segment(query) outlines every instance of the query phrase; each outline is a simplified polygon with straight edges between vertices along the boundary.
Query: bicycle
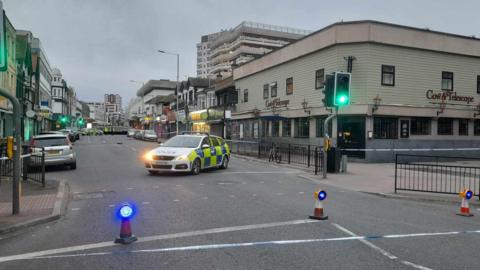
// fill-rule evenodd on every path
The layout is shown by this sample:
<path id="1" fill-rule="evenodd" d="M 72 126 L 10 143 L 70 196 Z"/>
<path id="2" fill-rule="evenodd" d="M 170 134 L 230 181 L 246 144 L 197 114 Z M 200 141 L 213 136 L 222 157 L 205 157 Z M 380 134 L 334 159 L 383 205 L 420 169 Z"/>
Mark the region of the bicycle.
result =
<path id="1" fill-rule="evenodd" d="M 282 159 L 278 146 L 272 146 L 269 153 L 269 162 L 274 161 L 277 163 L 281 163 L 281 159 Z"/>

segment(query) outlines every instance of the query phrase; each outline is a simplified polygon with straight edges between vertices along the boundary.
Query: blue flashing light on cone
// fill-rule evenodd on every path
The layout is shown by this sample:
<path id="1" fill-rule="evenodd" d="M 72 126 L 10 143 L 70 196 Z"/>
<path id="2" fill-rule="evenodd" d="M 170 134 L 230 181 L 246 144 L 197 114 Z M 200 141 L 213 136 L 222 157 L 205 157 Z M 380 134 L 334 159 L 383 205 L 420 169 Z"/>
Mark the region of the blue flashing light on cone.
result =
<path id="1" fill-rule="evenodd" d="M 324 214 L 323 203 L 323 201 L 327 198 L 327 194 L 326 191 L 318 189 L 314 194 L 315 202 L 314 214 L 308 217 L 311 219 L 321 220 L 325 220 L 328 219 L 328 216 Z"/>
<path id="2" fill-rule="evenodd" d="M 136 236 L 132 234 L 132 230 L 131 228 L 130 221 L 133 217 L 135 214 L 135 208 L 132 204 L 128 203 L 123 203 L 120 207 L 117 212 L 118 215 L 121 220 L 121 224 L 120 235 L 116 238 L 114 242 L 116 243 L 123 244 L 129 244 L 137 240 Z"/>

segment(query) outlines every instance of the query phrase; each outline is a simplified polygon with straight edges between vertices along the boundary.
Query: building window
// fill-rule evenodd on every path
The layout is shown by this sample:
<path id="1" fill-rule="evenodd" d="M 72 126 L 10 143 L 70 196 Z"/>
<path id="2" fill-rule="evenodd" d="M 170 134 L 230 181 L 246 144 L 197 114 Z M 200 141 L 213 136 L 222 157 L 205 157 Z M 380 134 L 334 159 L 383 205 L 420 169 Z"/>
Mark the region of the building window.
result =
<path id="1" fill-rule="evenodd" d="M 315 89 L 319 89 L 324 87 L 325 81 L 324 73 L 324 69 L 318 69 L 320 70 L 316 70 L 315 75 Z"/>
<path id="2" fill-rule="evenodd" d="M 296 118 L 294 121 L 294 127 L 295 137 L 304 138 L 308 138 L 309 136 L 309 118 L 307 117 L 303 117 L 305 118 Z"/>
<path id="3" fill-rule="evenodd" d="M 268 99 L 269 97 L 269 86 L 268 84 L 264 84 L 263 87 L 263 97 L 264 99 Z"/>
<path id="4" fill-rule="evenodd" d="M 397 139 L 398 135 L 398 122 L 397 118 L 381 118 L 375 117 L 374 120 L 374 138 L 377 139 Z"/>
<path id="5" fill-rule="evenodd" d="M 293 77 L 289 77 L 291 78 L 286 79 L 286 94 L 289 95 L 293 94 Z"/>
<path id="6" fill-rule="evenodd" d="M 454 77 L 453 72 L 450 72 L 442 71 L 442 75 L 441 88 L 443 90 L 453 91 L 453 81 Z"/>
<path id="7" fill-rule="evenodd" d="M 279 131 L 280 123 L 277 119 L 277 121 L 272 121 L 272 128 L 271 133 L 272 137 L 278 137 L 279 135 Z"/>
<path id="8" fill-rule="evenodd" d="M 410 122 L 410 126 L 411 130 L 410 131 L 411 135 L 430 135 L 431 133 L 431 122 L 429 118 L 412 118 Z"/>
<path id="9" fill-rule="evenodd" d="M 459 125 L 458 127 L 459 135 L 464 136 L 468 136 L 468 128 L 469 126 L 468 119 L 459 119 Z"/>
<path id="10" fill-rule="evenodd" d="M 440 118 L 438 119 L 437 128 L 437 134 L 440 135 L 453 135 L 453 119 L 447 118 Z"/>
<path id="11" fill-rule="evenodd" d="M 475 119 L 477 120 L 474 120 L 474 135 L 476 136 L 480 136 L 480 121 L 479 119 Z"/>
<path id="12" fill-rule="evenodd" d="M 480 94 L 480 75 L 477 75 L 477 94 Z"/>
<path id="13" fill-rule="evenodd" d="M 244 89 L 244 93 L 243 94 L 244 98 L 243 99 L 245 103 L 248 102 L 248 89 Z"/>
<path id="14" fill-rule="evenodd" d="M 395 66 L 383 65 L 380 67 L 382 68 L 381 73 L 382 75 L 381 80 L 381 84 L 385 86 L 394 86 L 395 84 Z"/>
<path id="15" fill-rule="evenodd" d="M 270 86 L 271 88 L 270 93 L 271 91 L 271 97 L 276 97 L 277 95 L 277 82 L 272 82 Z"/>
<path id="16" fill-rule="evenodd" d="M 317 118 L 315 119 L 316 123 L 316 137 L 323 137 L 324 133 L 324 118 Z M 331 124 L 331 121 L 330 122 Z"/>
<path id="17" fill-rule="evenodd" d="M 291 120 L 289 119 L 282 121 L 282 136 L 285 137 L 291 137 Z"/>

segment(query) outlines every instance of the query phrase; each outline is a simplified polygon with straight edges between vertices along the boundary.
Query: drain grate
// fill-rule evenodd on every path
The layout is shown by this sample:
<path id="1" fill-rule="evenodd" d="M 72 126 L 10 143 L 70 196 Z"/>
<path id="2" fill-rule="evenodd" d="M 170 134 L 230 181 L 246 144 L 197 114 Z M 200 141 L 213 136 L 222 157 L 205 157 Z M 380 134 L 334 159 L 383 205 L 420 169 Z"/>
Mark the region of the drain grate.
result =
<path id="1" fill-rule="evenodd" d="M 96 199 L 100 199 L 108 197 L 114 195 L 114 191 L 100 191 L 98 192 L 93 192 L 77 193 L 73 195 L 73 200 L 79 200 Z"/>

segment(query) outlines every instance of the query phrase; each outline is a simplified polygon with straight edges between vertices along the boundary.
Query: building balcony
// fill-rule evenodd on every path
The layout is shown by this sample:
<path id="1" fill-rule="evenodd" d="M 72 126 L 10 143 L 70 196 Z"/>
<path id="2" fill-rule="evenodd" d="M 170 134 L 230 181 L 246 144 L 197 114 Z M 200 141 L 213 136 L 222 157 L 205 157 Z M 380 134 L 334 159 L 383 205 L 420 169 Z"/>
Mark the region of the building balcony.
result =
<path id="1" fill-rule="evenodd" d="M 282 40 L 278 40 L 267 38 L 261 38 L 246 36 L 241 36 L 237 38 L 237 39 L 230 43 L 224 44 L 218 47 L 209 54 L 209 59 L 221 54 L 229 53 L 229 52 L 234 50 L 238 47 L 247 44 L 264 47 L 268 47 L 279 48 L 284 46 L 288 44 L 289 42 Z"/>
<path id="2" fill-rule="evenodd" d="M 259 47 L 241 46 L 227 54 L 223 54 L 216 56 L 218 57 L 211 58 L 210 63 L 216 65 L 216 64 L 228 61 L 232 61 L 238 57 L 242 54 L 257 55 L 262 55 L 270 52 L 272 49 L 265 48 Z"/>

